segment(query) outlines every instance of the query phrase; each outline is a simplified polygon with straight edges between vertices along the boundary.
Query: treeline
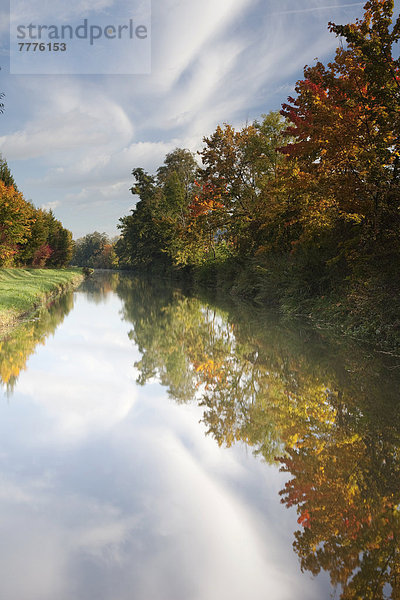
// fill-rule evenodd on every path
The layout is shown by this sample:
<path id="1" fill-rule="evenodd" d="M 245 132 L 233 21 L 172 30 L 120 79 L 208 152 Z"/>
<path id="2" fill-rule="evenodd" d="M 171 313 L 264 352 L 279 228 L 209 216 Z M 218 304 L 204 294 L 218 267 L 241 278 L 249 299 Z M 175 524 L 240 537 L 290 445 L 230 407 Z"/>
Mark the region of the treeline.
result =
<path id="1" fill-rule="evenodd" d="M 35 267 L 62 267 L 68 264 L 72 256 L 72 235 L 54 216 L 52 212 L 35 207 L 32 203 L 25 200 L 22 194 L 18 189 L 5 159 L 0 156 L 0 267 L 26 266 Z"/>
<path id="2" fill-rule="evenodd" d="M 178 149 L 168 155 L 154 176 L 139 168 L 133 170 L 135 181 L 131 191 L 140 197 L 132 213 L 120 220 L 121 238 L 116 247 L 121 266 L 132 268 L 165 267 L 185 267 L 203 275 L 206 281 L 220 277 L 235 283 L 236 287 L 259 298 L 278 298 L 286 304 L 293 298 L 311 298 L 346 290 L 348 297 L 363 296 L 366 289 L 397 289 L 399 281 L 398 267 L 400 255 L 400 61 L 395 50 L 400 36 L 400 18 L 393 19 L 393 2 L 389 0 L 371 0 L 365 4 L 363 18 L 345 26 L 329 24 L 330 31 L 343 39 L 333 59 L 326 67 L 320 62 L 304 69 L 304 78 L 296 83 L 295 93 L 282 108 L 238 130 L 226 123 L 205 139 L 199 167 L 190 151 Z"/>
<path id="3" fill-rule="evenodd" d="M 118 262 L 114 246 L 116 240 L 111 238 L 105 233 L 100 233 L 96 231 L 81 238 L 77 239 L 74 245 L 74 251 L 71 263 L 77 266 L 101 269 L 113 269 L 118 267 Z"/>

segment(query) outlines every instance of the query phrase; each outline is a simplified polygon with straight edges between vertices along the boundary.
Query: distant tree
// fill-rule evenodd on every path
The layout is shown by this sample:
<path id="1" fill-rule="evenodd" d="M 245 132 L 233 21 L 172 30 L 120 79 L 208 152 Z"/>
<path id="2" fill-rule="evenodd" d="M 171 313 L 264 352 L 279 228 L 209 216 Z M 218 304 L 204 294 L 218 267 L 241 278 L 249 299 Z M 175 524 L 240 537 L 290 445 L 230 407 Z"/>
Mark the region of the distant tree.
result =
<path id="1" fill-rule="evenodd" d="M 187 225 L 190 204 L 193 197 L 197 167 L 193 154 L 187 150 L 178 148 L 166 155 L 164 163 L 157 171 L 156 177 L 148 174 L 141 168 L 136 168 L 131 172 L 135 178 L 135 183 L 131 189 L 132 193 L 139 196 L 139 200 L 131 214 L 120 219 L 121 236 L 115 247 L 121 265 L 137 267 L 142 267 L 149 264 L 170 265 L 181 250 L 181 246 L 184 241 L 181 233 Z"/>
<path id="2" fill-rule="evenodd" d="M 109 243 L 104 245 L 102 250 L 99 255 L 98 253 L 93 261 L 93 267 L 100 269 L 113 269 L 118 267 L 118 261 L 114 246 L 113 244 Z"/>
<path id="3" fill-rule="evenodd" d="M 72 258 L 72 262 L 78 266 L 83 266 L 94 267 L 98 259 L 100 259 L 105 247 L 111 243 L 106 233 L 100 233 L 96 231 L 76 240 Z"/>

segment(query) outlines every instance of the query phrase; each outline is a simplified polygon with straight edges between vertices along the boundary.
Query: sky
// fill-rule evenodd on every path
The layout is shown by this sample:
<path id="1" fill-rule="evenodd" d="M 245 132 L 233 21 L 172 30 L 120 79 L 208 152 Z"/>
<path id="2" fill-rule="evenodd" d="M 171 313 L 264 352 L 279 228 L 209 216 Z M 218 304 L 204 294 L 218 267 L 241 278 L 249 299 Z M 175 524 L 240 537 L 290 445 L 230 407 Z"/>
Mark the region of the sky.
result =
<path id="1" fill-rule="evenodd" d="M 271 110 L 278 110 L 292 92 L 296 81 L 301 78 L 304 66 L 318 59 L 326 62 L 332 57 L 339 40 L 326 29 L 329 21 L 341 24 L 352 22 L 363 14 L 363 2 L 336 0 L 153 0 L 151 6 L 151 28 L 148 33 L 151 55 L 150 72 L 145 74 L 119 75 L 130 63 L 130 44 L 119 45 L 119 54 L 108 57 L 116 64 L 107 74 L 24 74 L 10 74 L 10 12 L 8 1 L 0 0 L 0 90 L 5 93 L 5 113 L 0 116 L 0 151 L 7 161 L 19 188 L 36 206 L 51 209 L 64 226 L 72 231 L 75 239 L 96 230 L 113 236 L 118 233 L 118 220 L 133 208 L 137 199 L 129 190 L 133 182 L 132 169 L 139 167 L 153 173 L 164 160 L 165 154 L 180 146 L 195 152 L 201 149 L 203 137 L 211 134 L 217 125 L 228 122 L 239 128 Z M 85 17 L 90 9 L 106 19 L 129 17 L 138 0 L 72 0 L 68 4 L 75 15 Z M 57 18 L 57 1 L 41 0 L 41 5 L 48 7 L 53 19 Z M 86 43 L 81 52 L 93 52 Z M 10 0 L 16 2 L 31 6 L 26 0 Z"/>

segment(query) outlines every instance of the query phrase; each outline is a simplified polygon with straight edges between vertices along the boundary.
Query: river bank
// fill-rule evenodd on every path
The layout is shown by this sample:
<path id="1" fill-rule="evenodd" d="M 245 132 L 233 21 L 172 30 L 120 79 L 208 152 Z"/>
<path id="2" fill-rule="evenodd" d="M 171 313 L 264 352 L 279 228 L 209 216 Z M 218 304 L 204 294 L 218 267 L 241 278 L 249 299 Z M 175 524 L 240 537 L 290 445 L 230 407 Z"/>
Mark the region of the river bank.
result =
<path id="1" fill-rule="evenodd" d="M 378 273 L 372 271 L 366 276 L 361 277 L 357 280 L 344 278 L 335 282 L 319 279 L 313 271 L 306 276 L 287 261 L 279 260 L 266 266 L 254 261 L 225 260 L 194 267 L 178 268 L 155 264 L 145 272 L 137 270 L 142 275 L 172 280 L 191 294 L 202 296 L 202 289 L 214 290 L 219 294 L 226 295 L 248 305 L 250 311 L 254 307 L 276 309 L 284 319 L 306 319 L 318 330 L 325 329 L 340 336 L 345 336 L 373 346 L 377 349 L 397 354 L 400 350 L 400 304 L 397 278 L 386 276 L 384 272 Z"/>
<path id="2" fill-rule="evenodd" d="M 4 336 L 11 328 L 15 326 L 25 317 L 47 302 L 54 296 L 70 288 L 78 285 L 83 279 L 82 269 L 72 268 L 64 269 L 0 269 L 0 338 Z"/>
<path id="3" fill-rule="evenodd" d="M 306 318 L 318 329 L 325 328 L 337 334 L 353 338 L 382 350 L 398 353 L 400 349 L 400 309 L 398 283 L 397 278 L 386 276 L 385 272 L 371 272 L 356 279 L 350 277 L 331 281 L 320 279 L 311 270 L 307 278 L 287 261 L 265 266 L 250 261 L 244 264 L 232 263 L 223 263 L 210 268 L 196 270 L 191 274 L 195 286 L 214 287 L 232 296 L 256 305 L 276 308 L 283 317 L 289 319 Z"/>

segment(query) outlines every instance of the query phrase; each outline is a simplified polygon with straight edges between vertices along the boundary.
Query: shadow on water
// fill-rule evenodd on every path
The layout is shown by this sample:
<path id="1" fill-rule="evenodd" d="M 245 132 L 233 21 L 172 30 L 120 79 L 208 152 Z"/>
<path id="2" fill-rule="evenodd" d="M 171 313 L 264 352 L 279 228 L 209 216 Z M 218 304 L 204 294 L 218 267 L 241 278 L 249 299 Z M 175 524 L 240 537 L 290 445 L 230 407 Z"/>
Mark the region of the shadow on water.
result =
<path id="1" fill-rule="evenodd" d="M 400 593 L 399 535 L 400 531 L 400 367 L 397 361 L 360 348 L 356 344 L 333 341 L 301 324 L 290 327 L 279 322 L 276 316 L 230 302 L 189 297 L 165 284 L 121 276 L 115 289 L 125 304 L 123 318 L 133 324 L 130 337 L 140 350 L 141 358 L 135 365 L 139 372 L 138 383 L 144 385 L 155 377 L 167 388 L 170 396 L 179 402 L 196 402 L 203 407 L 203 422 L 218 444 L 227 446 L 243 441 L 268 463 L 277 463 L 281 470 L 288 473 L 288 481 L 281 493 L 281 501 L 288 507 L 297 507 L 299 529 L 295 533 L 294 548 L 299 557 L 302 570 L 317 574 L 322 570 L 329 572 L 332 584 L 342 599 L 369 599 L 398 598 Z"/>

